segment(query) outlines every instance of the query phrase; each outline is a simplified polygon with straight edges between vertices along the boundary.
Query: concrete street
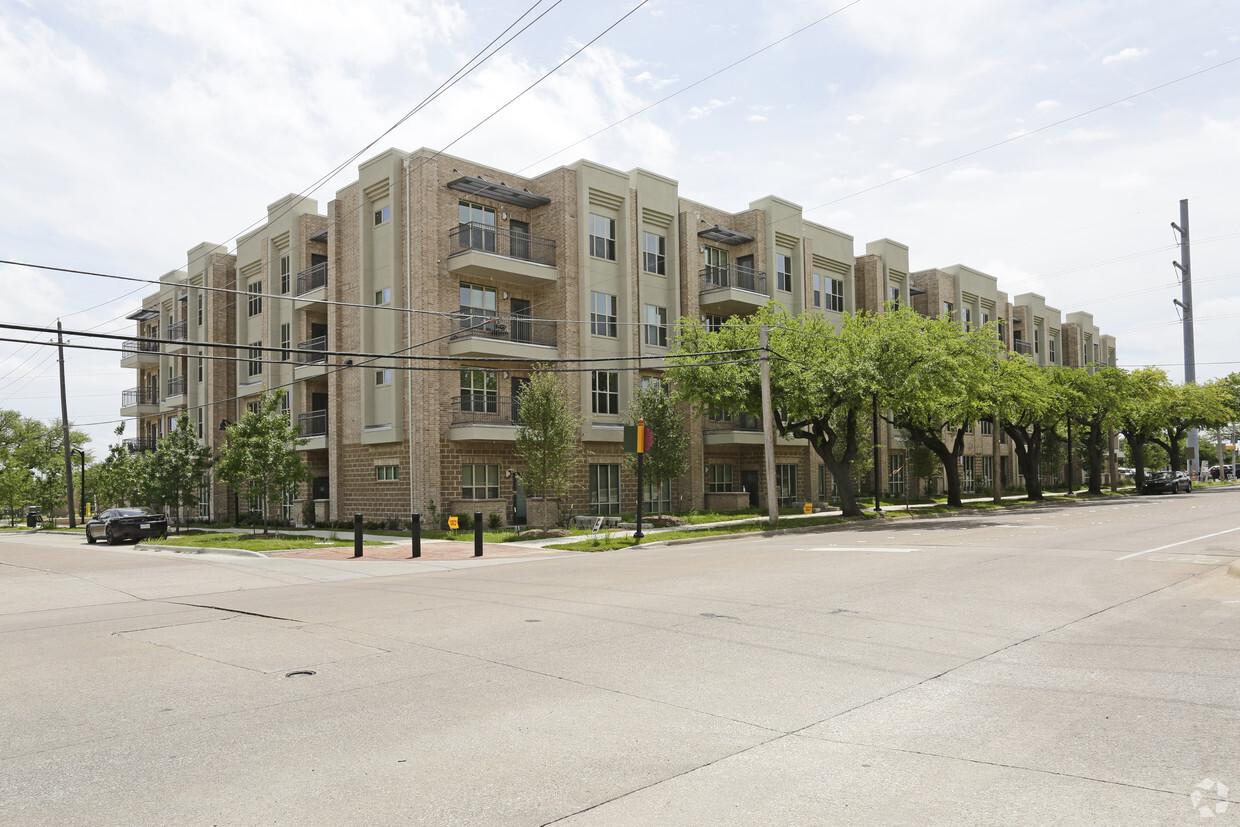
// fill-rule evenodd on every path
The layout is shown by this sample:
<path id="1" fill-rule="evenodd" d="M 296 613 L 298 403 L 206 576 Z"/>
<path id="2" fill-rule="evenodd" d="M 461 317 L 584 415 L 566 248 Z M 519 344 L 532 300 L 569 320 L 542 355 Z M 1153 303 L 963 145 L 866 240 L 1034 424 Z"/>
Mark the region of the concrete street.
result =
<path id="1" fill-rule="evenodd" d="M 846 530 L 503 560 L 353 561 L 186 555 L 103 546 L 52 534 L 0 535 L 0 825 L 424 824 L 429 825 L 1240 824 L 1240 578 L 1228 569 L 1240 556 L 1240 486 L 1153 498 L 1128 498 L 873 524 Z"/>

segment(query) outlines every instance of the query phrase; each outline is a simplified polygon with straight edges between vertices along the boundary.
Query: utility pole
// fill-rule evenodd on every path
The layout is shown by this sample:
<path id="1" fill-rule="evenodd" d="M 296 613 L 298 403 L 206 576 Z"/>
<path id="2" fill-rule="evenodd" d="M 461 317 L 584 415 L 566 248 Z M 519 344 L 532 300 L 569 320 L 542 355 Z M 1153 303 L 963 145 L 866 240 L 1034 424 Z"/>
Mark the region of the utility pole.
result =
<path id="1" fill-rule="evenodd" d="M 769 333 L 767 325 L 760 325 L 759 330 L 760 374 L 761 396 L 767 495 L 768 505 L 768 521 L 770 526 L 775 526 L 778 519 L 778 509 L 775 474 L 773 414 L 770 385 L 769 342 Z"/>
<path id="2" fill-rule="evenodd" d="M 1195 354 L 1191 281 L 1189 222 L 1188 200 L 1183 198 L 1180 202 L 1180 223 L 1171 222 L 1171 227 L 1179 233 L 1180 243 L 1180 262 L 1172 262 L 1179 273 L 1182 287 L 1182 300 L 1173 300 L 1182 310 L 1182 319 L 1184 358 L 1184 384 L 1195 384 Z M 1200 468 L 1198 448 L 1198 430 L 1194 428 L 1187 433 L 1188 470 L 1191 472 Z"/>
<path id="3" fill-rule="evenodd" d="M 67 403 L 62 332 L 62 324 L 58 319 L 57 326 L 57 332 L 59 363 L 60 393 L 62 417 L 62 439 L 65 469 L 68 519 L 70 528 L 76 527 L 74 511 L 74 494 L 72 460 L 70 440 L 70 431 L 67 413 Z"/>

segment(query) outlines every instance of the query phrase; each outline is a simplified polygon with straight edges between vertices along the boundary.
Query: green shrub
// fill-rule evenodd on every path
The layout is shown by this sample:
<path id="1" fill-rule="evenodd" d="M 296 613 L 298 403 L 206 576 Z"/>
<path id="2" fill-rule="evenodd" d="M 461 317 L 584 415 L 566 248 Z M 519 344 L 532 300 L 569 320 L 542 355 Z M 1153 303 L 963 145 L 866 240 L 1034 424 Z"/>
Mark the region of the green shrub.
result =
<path id="1" fill-rule="evenodd" d="M 488 528 L 492 530 L 499 530 L 503 528 L 503 518 L 499 513 L 491 512 L 488 518 Z"/>

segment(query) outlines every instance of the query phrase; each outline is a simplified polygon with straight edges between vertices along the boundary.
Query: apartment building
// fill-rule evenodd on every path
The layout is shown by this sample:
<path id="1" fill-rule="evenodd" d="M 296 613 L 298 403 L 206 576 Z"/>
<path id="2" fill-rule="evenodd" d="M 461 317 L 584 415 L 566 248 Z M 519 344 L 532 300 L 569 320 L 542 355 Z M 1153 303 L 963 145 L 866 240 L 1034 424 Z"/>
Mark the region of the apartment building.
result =
<path id="1" fill-rule="evenodd" d="M 124 398 L 122 414 L 138 419 L 138 450 L 165 432 L 178 411 L 189 410 L 204 442 L 216 446 L 225 438 L 219 423 L 237 420 L 264 389 L 284 388 L 313 480 L 285 502 L 285 516 L 298 521 L 309 503 L 319 519 L 403 517 L 415 511 L 499 513 L 505 521 L 539 518 L 525 499 L 515 442 L 519 393 L 537 363 L 560 358 L 572 404 L 582 414 L 585 459 L 572 478 L 564 512 L 606 514 L 632 510 L 639 492 L 622 462 L 622 416 L 641 383 L 657 380 L 679 318 L 701 318 L 710 326 L 777 300 L 791 313 L 810 312 L 841 320 L 846 312 L 880 312 L 889 301 L 972 325 L 1000 319 L 1009 348 L 1016 331 L 1014 310 L 992 277 L 963 266 L 911 273 L 908 247 L 888 238 L 873 242 L 857 257 L 852 236 L 804 219 L 800 205 L 770 195 L 735 213 L 682 198 L 675 180 L 641 169 L 624 172 L 584 160 L 529 178 L 425 149 L 409 152 L 391 149 L 360 164 L 357 180 L 338 191 L 322 213 L 313 199 L 290 195 L 268 206 L 266 222 L 239 238 L 235 255 L 208 243 L 191 249 L 186 270 L 169 273 L 133 317 L 139 335 L 121 363 L 138 370 L 137 386 Z M 689 469 L 681 478 L 643 492 L 647 506 L 680 510 L 765 504 L 761 422 L 740 412 L 712 411 L 693 424 Z M 782 503 L 830 500 L 831 477 L 804 440 L 779 439 L 776 448 L 776 487 Z M 1074 314 L 1060 335 L 1076 337 L 1078 351 L 1115 347 L 1083 314 Z M 206 481 L 203 514 L 222 519 L 237 507 L 218 484 Z M 890 490 L 903 486 L 904 457 L 892 433 L 883 448 Z"/>

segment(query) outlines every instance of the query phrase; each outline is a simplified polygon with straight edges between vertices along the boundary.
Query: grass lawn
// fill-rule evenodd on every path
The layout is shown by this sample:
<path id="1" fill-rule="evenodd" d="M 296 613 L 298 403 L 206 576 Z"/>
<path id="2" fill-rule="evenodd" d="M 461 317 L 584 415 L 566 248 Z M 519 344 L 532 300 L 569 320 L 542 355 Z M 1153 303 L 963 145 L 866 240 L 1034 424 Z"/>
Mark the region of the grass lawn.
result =
<path id="1" fill-rule="evenodd" d="M 198 532 L 190 530 L 179 535 L 170 535 L 164 539 L 155 541 L 159 545 L 216 548 L 228 548 L 258 551 L 275 551 L 319 547 L 353 547 L 353 540 L 333 540 L 301 534 L 274 534 L 266 536 L 254 534 Z M 386 543 L 366 542 L 366 546 L 387 545 Z"/>

